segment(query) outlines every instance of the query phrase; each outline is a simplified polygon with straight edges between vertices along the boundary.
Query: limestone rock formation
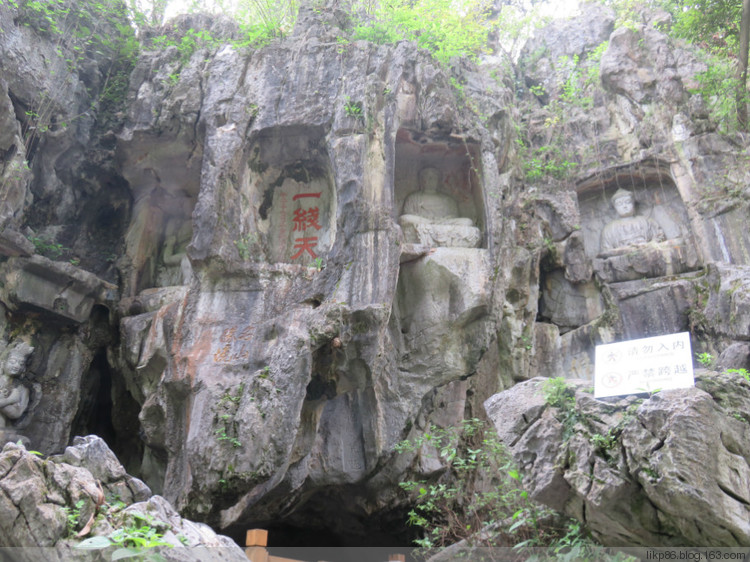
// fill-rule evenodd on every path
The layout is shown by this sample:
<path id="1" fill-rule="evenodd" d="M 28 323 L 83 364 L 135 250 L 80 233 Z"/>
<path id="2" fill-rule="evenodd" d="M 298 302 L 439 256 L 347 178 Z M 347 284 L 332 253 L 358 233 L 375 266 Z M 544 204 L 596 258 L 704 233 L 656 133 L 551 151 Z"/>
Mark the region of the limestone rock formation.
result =
<path id="1" fill-rule="evenodd" d="M 25 547 L 13 554 L 14 559 L 23 560 L 63 560 L 85 556 L 85 551 L 73 549 L 84 538 L 111 536 L 115 531 L 147 525 L 159 533 L 162 547 L 154 547 L 166 560 L 246 560 L 244 552 L 229 539 L 215 534 L 208 526 L 181 518 L 164 498 L 153 495 L 144 483 L 128 474 L 100 437 L 75 437 L 72 446 L 66 448 L 63 454 L 45 459 L 17 444 L 7 443 L 0 453 L 0 532 L 3 547 Z M 221 547 L 215 551 L 198 547 Z"/>
<path id="2" fill-rule="evenodd" d="M 369 540 L 404 541 L 403 513 L 409 505 L 397 482 L 440 470 L 420 455 L 395 455 L 395 443 L 419 435 L 433 423 L 446 427 L 482 413 L 484 399 L 534 375 L 591 378 L 596 344 L 690 329 L 696 349 L 713 353 L 728 365 L 747 360 L 746 269 L 750 263 L 750 235 L 745 227 L 750 173 L 744 163 L 747 138 L 719 134 L 700 96 L 692 91 L 701 62 L 644 18 L 642 24 L 616 29 L 613 12 L 600 6 L 545 30 L 529 42 L 516 69 L 490 57 L 443 66 L 407 40 L 394 45 L 338 41 L 348 24 L 303 4 L 294 33 L 257 50 L 237 45 L 238 28 L 223 17 L 187 15 L 154 32 L 178 39 L 192 30 L 208 30 L 216 40 L 190 49 L 146 47 L 134 60 L 115 57 L 110 43 L 87 50 L 75 34 L 61 43 L 27 5 L 5 2 L 0 7 L 0 354 L 4 397 L 15 392 L 13 411 L 3 417 L 3 441 L 22 442 L 46 454 L 61 453 L 75 435 L 102 435 L 125 468 L 171 502 L 179 512 L 240 536 L 249 526 L 266 525 L 282 533 L 305 527 L 359 544 Z M 622 186 L 632 192 L 638 215 L 664 235 L 601 253 L 602 230 L 617 217 L 608 200 Z M 428 196 L 411 204 L 422 170 L 434 170 Z M 67 2 L 66 25 L 79 25 L 83 2 Z M 100 33 L 127 41 L 127 32 L 109 22 Z"/>
<path id="3" fill-rule="evenodd" d="M 570 381 L 570 393 L 576 403 L 568 408 L 556 408 L 545 403 L 544 379 L 535 377 L 489 399 L 484 407 L 525 475 L 523 484 L 532 498 L 586 523 L 598 540 L 608 546 L 745 546 L 750 543 L 750 448 L 748 444 L 750 401 L 750 383 L 736 373 L 721 374 L 704 370 L 698 373 L 695 388 L 661 391 L 647 398 L 632 396 L 598 401 L 591 396 L 588 381 Z"/>

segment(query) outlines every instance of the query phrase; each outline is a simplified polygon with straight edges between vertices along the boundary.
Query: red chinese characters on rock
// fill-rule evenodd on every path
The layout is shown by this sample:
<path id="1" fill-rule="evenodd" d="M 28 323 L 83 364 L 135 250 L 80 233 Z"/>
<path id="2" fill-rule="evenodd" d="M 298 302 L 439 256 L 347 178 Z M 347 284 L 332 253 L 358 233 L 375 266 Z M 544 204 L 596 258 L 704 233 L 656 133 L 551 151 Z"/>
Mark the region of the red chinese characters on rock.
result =
<path id="1" fill-rule="evenodd" d="M 294 260 L 299 258 L 305 253 L 314 258 L 318 257 L 315 251 L 315 246 L 317 245 L 318 237 L 305 235 L 308 230 L 320 230 L 319 217 L 319 207 L 300 208 L 295 210 L 293 214 L 293 232 L 300 232 L 302 236 L 295 238 L 294 250 L 298 250 L 290 259 Z M 320 199 L 321 192 L 315 193 L 303 193 L 293 196 L 293 201 L 308 198 Z"/>

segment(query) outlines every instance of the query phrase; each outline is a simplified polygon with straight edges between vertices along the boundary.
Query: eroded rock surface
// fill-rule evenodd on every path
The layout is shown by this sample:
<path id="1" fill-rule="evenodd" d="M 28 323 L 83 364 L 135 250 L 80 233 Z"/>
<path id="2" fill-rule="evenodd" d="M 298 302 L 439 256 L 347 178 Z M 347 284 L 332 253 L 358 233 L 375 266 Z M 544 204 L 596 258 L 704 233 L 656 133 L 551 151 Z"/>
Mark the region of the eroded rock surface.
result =
<path id="1" fill-rule="evenodd" d="M 247 560 L 242 550 L 228 538 L 216 535 L 207 525 L 184 520 L 164 498 L 152 495 L 151 490 L 141 481 L 129 475 L 100 437 L 75 437 L 72 445 L 61 455 L 44 459 L 20 445 L 9 443 L 0 452 L 0 528 L 1 547 L 26 547 L 12 554 L 20 560 L 58 559 L 62 560 L 84 556 L 85 552 L 74 550 L 76 545 L 86 538 L 111 535 L 115 530 L 133 526 L 150 525 L 162 536 L 159 540 L 172 546 L 158 548 L 159 553 L 169 560 Z M 221 548 L 217 552 L 197 547 Z"/>
<path id="2" fill-rule="evenodd" d="M 698 373 L 695 388 L 658 392 L 647 399 L 631 396 L 616 400 L 594 400 L 586 382 L 570 381 L 570 393 L 576 404 L 565 410 L 546 405 L 543 389 L 545 379 L 535 378 L 489 398 L 484 407 L 524 473 L 523 485 L 534 499 L 586 523 L 600 542 L 612 546 L 670 546 L 747 546 L 750 542 L 750 448 L 747 443 L 750 430 L 750 383 L 736 373 L 721 374 L 704 370 Z"/>

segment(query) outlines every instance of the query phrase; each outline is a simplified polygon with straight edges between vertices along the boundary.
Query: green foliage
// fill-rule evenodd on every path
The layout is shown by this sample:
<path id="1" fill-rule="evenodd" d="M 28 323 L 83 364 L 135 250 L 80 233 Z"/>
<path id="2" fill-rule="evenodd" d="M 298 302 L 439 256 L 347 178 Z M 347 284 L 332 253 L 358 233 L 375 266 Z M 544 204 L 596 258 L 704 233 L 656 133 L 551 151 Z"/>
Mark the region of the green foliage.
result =
<path id="1" fill-rule="evenodd" d="M 584 95 L 582 84 L 582 72 L 579 63 L 579 55 L 574 55 L 571 60 L 566 56 L 562 57 L 558 62 L 558 66 L 570 68 L 568 76 L 563 84 L 561 93 L 559 99 L 563 104 L 575 105 L 585 109 L 591 109 L 593 106 L 593 97 Z M 598 69 L 596 73 L 598 77 Z"/>
<path id="2" fill-rule="evenodd" d="M 706 368 L 713 368 L 715 359 L 713 355 L 704 351 L 703 353 L 696 354 L 697 361 Z"/>
<path id="3" fill-rule="evenodd" d="M 403 40 L 414 40 L 420 47 L 428 49 L 439 62 L 448 63 L 451 58 L 458 56 L 474 57 L 486 47 L 489 30 L 488 19 L 492 3 L 487 0 L 421 0 L 414 2 L 407 0 L 392 0 L 358 11 L 365 16 L 358 19 L 352 34 L 352 40 L 366 40 L 381 44 L 391 44 Z M 360 6 L 354 4 L 351 9 L 356 15 Z"/>
<path id="4" fill-rule="evenodd" d="M 604 4 L 614 9 L 616 16 L 616 27 L 626 27 L 635 30 L 641 22 L 641 18 L 640 14 L 641 10 L 647 7 L 655 8 L 656 2 L 649 0 L 599 0 Z"/>
<path id="5" fill-rule="evenodd" d="M 569 410 L 575 407 L 575 402 L 574 389 L 568 385 L 565 379 L 560 376 L 555 378 L 551 378 L 545 381 L 542 386 L 542 391 L 545 398 L 545 403 L 551 407 L 563 410 Z"/>
<path id="6" fill-rule="evenodd" d="M 110 127 L 109 118 L 120 110 L 127 90 L 128 79 L 139 50 L 139 45 L 129 21 L 132 15 L 123 3 L 116 0 L 96 0 L 81 2 L 69 0 L 15 0 L 11 3 L 18 9 L 18 22 L 54 42 L 56 54 L 71 72 L 77 71 L 81 63 L 91 56 L 97 56 L 100 61 L 109 60 L 109 64 L 103 67 L 105 72 L 103 84 L 99 92 L 89 92 L 100 97 L 91 101 L 91 105 L 80 114 L 68 118 L 73 121 L 93 110 L 97 110 L 99 115 L 99 125 L 105 129 Z M 51 130 L 63 129 L 71 124 L 60 120 L 57 108 L 48 92 L 41 91 L 24 114 L 23 133 L 27 150 L 42 135 Z M 68 81 L 72 79 L 60 77 Z"/>
<path id="7" fill-rule="evenodd" d="M 711 118 L 719 127 L 720 131 L 727 133 L 738 130 L 736 89 L 737 85 L 736 66 L 736 60 L 729 58 L 725 58 L 719 55 L 705 54 L 704 57 L 707 64 L 707 71 L 695 75 L 700 87 L 690 91 L 694 94 L 700 94 L 706 102 Z M 746 104 L 750 101 L 750 96 L 746 91 L 742 101 Z"/>
<path id="8" fill-rule="evenodd" d="M 73 507 L 66 506 L 63 509 L 66 515 L 67 521 L 67 527 L 68 535 L 73 535 L 77 528 L 79 524 L 80 512 L 86 501 L 80 498 Z"/>
<path id="9" fill-rule="evenodd" d="M 594 108 L 594 91 L 599 85 L 599 71 L 601 58 L 609 44 L 604 41 L 586 58 L 562 56 L 554 64 L 554 83 L 558 85 L 549 91 L 542 85 L 530 86 L 529 91 L 535 98 L 525 105 L 528 122 L 536 122 L 533 132 L 527 124 L 517 126 L 518 137 L 516 141 L 519 159 L 522 163 L 526 182 L 537 182 L 545 180 L 564 180 L 572 176 L 584 156 L 578 153 L 575 142 L 570 140 L 580 134 L 578 122 L 583 121 L 582 116 Z M 539 101 L 544 105 L 544 109 L 539 110 Z"/>
<path id="10" fill-rule="evenodd" d="M 566 380 L 561 377 L 547 379 L 542 386 L 542 392 L 545 398 L 545 403 L 549 406 L 558 410 L 563 426 L 563 435 L 566 440 L 574 431 L 574 427 L 582 420 L 581 416 L 576 407 L 575 394 L 575 390 L 567 384 Z"/>
<path id="11" fill-rule="evenodd" d="M 246 261 L 251 258 L 251 247 L 257 243 L 257 235 L 253 233 L 249 233 L 242 236 L 238 239 L 234 241 L 234 245 L 235 245 L 238 251 L 239 255 L 241 259 Z"/>
<path id="12" fill-rule="evenodd" d="M 750 383 L 750 373 L 747 369 L 743 368 L 736 369 L 732 368 L 725 370 L 725 373 L 733 374 L 737 374 L 741 376 Z"/>
<path id="13" fill-rule="evenodd" d="M 246 43 L 251 46 L 257 46 L 263 44 L 276 37 L 282 37 L 290 33 L 296 21 L 298 12 L 298 4 L 296 0 L 241 0 L 235 16 L 240 23 L 246 38 Z"/>
<path id="14" fill-rule="evenodd" d="M 549 548 L 549 553 L 555 561 L 569 562 L 585 560 L 597 560 L 602 558 L 601 551 L 601 547 L 591 539 L 590 535 L 580 522 L 571 520 L 569 521 L 565 530 L 565 534 L 553 541 Z"/>
<path id="15" fill-rule="evenodd" d="M 171 548 L 171 544 L 162 540 L 163 536 L 161 529 L 170 527 L 164 523 L 155 519 L 149 515 L 135 512 L 130 512 L 123 526 L 115 530 L 107 536 L 95 536 L 80 542 L 75 548 L 83 550 L 99 550 L 111 547 L 117 547 L 111 554 L 111 561 L 134 557 L 141 558 L 145 556 L 151 559 L 164 559 L 157 555 L 149 555 L 148 549 L 164 546 Z"/>
<path id="16" fill-rule="evenodd" d="M 674 19 L 674 23 L 671 31 L 673 35 L 684 38 L 710 52 L 724 56 L 735 56 L 739 40 L 739 25 L 742 9 L 742 0 L 674 0 L 663 0 L 663 7 L 670 11 Z"/>
<path id="17" fill-rule="evenodd" d="M 238 439 L 237 432 L 237 422 L 235 418 L 241 400 L 244 394 L 245 385 L 242 383 L 237 388 L 236 394 L 232 394 L 228 391 L 223 395 L 219 401 L 216 418 L 217 428 L 214 432 L 218 441 L 228 443 L 234 448 L 238 448 L 242 447 L 242 442 Z M 261 378 L 267 377 L 270 372 L 270 366 L 265 370 L 261 370 Z"/>
<path id="18" fill-rule="evenodd" d="M 349 117 L 360 119 L 363 117 L 363 108 L 361 102 L 353 102 L 347 99 L 344 106 L 345 114 Z"/>
<path id="19" fill-rule="evenodd" d="M 201 48 L 214 48 L 221 42 L 216 38 L 207 30 L 197 30 L 190 28 L 182 34 L 161 35 L 152 39 L 152 46 L 157 48 L 176 47 L 180 56 L 180 60 L 183 64 L 188 61 L 197 50 Z"/>
<path id="20" fill-rule="evenodd" d="M 422 528 L 423 536 L 415 542 L 423 549 L 442 547 L 470 536 L 495 523 L 512 518 L 514 513 L 522 521 L 512 532 L 524 541 L 531 532 L 530 527 L 538 517 L 540 511 L 528 500 L 527 493 L 520 488 L 520 476 L 513 466 L 507 450 L 499 441 L 494 431 L 479 419 L 463 420 L 462 426 L 445 428 L 431 426 L 428 432 L 413 440 L 401 442 L 395 449 L 400 454 L 419 452 L 422 456 L 434 454 L 446 470 L 440 477 L 427 481 L 404 481 L 399 485 L 409 493 L 415 505 L 409 513 L 408 524 Z"/>
<path id="21" fill-rule="evenodd" d="M 735 132 L 739 127 L 737 116 L 738 102 L 746 107 L 750 100 L 745 83 L 740 86 L 738 82 L 738 63 L 740 24 L 742 9 L 742 0 L 651 0 L 650 4 L 655 4 L 671 13 L 673 20 L 672 26 L 667 30 L 671 36 L 686 40 L 701 50 L 698 54 L 703 56 L 708 70 L 696 76 L 700 86 L 691 92 L 701 94 L 706 102 L 712 118 L 724 133 Z"/>
<path id="22" fill-rule="evenodd" d="M 63 253 L 69 249 L 60 244 L 41 237 L 32 236 L 29 239 L 34 246 L 36 253 L 54 260 L 58 259 Z"/>
<path id="23" fill-rule="evenodd" d="M 530 182 L 537 181 L 545 177 L 551 177 L 557 179 L 563 179 L 569 176 L 572 171 L 576 168 L 578 164 L 565 158 L 560 147 L 553 145 L 547 145 L 534 149 L 531 154 L 523 158 L 523 164 L 526 180 Z"/>
<path id="24" fill-rule="evenodd" d="M 409 493 L 414 503 L 414 508 L 409 512 L 408 524 L 422 528 L 423 534 L 416 542 L 423 554 L 463 539 L 473 546 L 511 546 L 520 551 L 534 547 L 545 547 L 544 555 L 560 559 L 577 560 L 579 556 L 592 554 L 593 543 L 582 524 L 569 520 L 563 529 L 557 528 L 551 517 L 554 513 L 530 500 L 521 486 L 522 476 L 513 464 L 506 448 L 498 439 L 493 429 L 480 419 L 468 419 L 458 427 L 440 428 L 433 425 L 420 437 L 400 443 L 395 450 L 400 454 L 419 454 L 423 458 L 431 452 L 446 469 L 438 476 L 429 480 L 401 482 L 400 486 Z"/>
<path id="25" fill-rule="evenodd" d="M 619 435 L 619 431 L 610 428 L 606 434 L 593 434 L 591 438 L 592 444 L 599 449 L 606 451 L 614 448 L 617 442 Z"/>

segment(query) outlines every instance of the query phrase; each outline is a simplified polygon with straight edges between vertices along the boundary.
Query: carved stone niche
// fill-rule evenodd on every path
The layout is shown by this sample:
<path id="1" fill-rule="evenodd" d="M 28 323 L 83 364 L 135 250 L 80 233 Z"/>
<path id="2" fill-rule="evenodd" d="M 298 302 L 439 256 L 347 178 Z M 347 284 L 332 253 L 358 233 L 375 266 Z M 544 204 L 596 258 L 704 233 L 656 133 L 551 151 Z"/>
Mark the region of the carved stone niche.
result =
<path id="1" fill-rule="evenodd" d="M 138 133 L 127 139 L 123 138 L 118 141 L 117 156 L 125 177 L 131 189 L 134 201 L 131 220 L 125 238 L 125 250 L 128 266 L 124 276 L 123 296 L 133 297 L 145 289 L 188 284 L 192 275 L 191 266 L 186 254 L 186 249 L 192 237 L 192 215 L 200 188 L 200 164 L 203 152 L 193 146 L 178 142 L 166 143 L 160 137 Z"/>
<path id="2" fill-rule="evenodd" d="M 131 297 L 147 289 L 189 284 L 192 276 L 192 269 L 185 250 L 192 239 L 192 223 L 191 216 L 196 200 L 195 195 L 183 193 L 169 193 L 160 187 L 146 194 L 135 203 L 133 215 L 126 237 L 126 252 L 132 267 L 126 279 L 126 287 L 124 294 Z"/>
<path id="3" fill-rule="evenodd" d="M 250 149 L 241 188 L 241 194 L 249 194 L 249 206 L 242 202 L 238 237 L 235 241 L 241 259 L 254 259 L 249 254 L 254 247 L 259 249 L 270 262 L 312 265 L 318 260 L 324 260 L 334 242 L 336 233 L 336 200 L 333 176 L 326 148 L 323 129 L 316 127 L 278 127 L 262 133 Z"/>
<path id="4" fill-rule="evenodd" d="M 577 189 L 586 256 L 593 261 L 594 272 L 600 280 L 610 283 L 674 275 L 698 269 L 700 265 L 687 211 L 666 165 L 653 160 L 607 170 L 582 181 Z"/>
<path id="5" fill-rule="evenodd" d="M 484 247 L 484 208 L 479 171 L 479 147 L 451 137 L 436 139 L 424 134 L 402 129 L 397 134 L 395 169 L 395 219 L 401 227 L 403 236 L 401 260 L 394 310 L 394 333 L 402 342 L 405 350 L 403 368 L 410 372 L 419 372 L 426 365 L 440 364 L 440 368 L 430 369 L 430 383 L 438 386 L 472 372 L 481 350 L 488 347 L 491 271 L 489 253 Z"/>
<path id="6" fill-rule="evenodd" d="M 404 243 L 430 248 L 445 247 L 479 248 L 484 247 L 484 208 L 478 168 L 481 159 L 478 145 L 454 137 L 432 138 L 426 134 L 401 128 L 396 135 L 396 162 L 394 175 L 396 219 L 402 229 Z M 406 247 L 407 258 L 411 250 Z"/>

